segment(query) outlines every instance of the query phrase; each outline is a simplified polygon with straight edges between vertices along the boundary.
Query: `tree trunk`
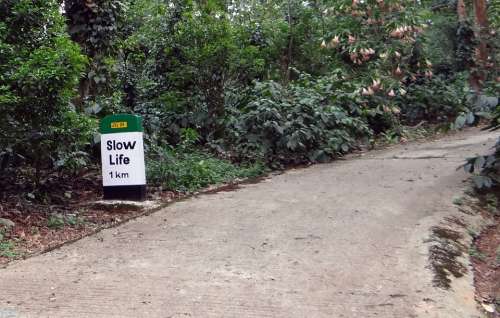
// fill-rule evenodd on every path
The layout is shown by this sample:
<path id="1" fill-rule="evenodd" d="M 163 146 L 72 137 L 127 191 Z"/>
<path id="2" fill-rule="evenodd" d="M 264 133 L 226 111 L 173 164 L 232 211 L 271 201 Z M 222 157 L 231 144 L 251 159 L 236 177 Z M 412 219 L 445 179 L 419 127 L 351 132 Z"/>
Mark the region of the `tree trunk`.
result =
<path id="1" fill-rule="evenodd" d="M 465 22 L 467 18 L 466 9 L 465 3 L 464 0 L 458 0 L 457 5 L 457 14 L 459 22 Z"/>
<path id="2" fill-rule="evenodd" d="M 288 3 L 288 15 L 289 35 L 289 39 L 287 51 L 287 61 L 286 74 L 285 72 L 286 79 L 285 80 L 287 84 L 289 82 L 291 78 L 291 73 L 290 75 L 292 62 L 293 41 L 293 29 L 291 13 L 291 0 L 288 0 L 287 5 Z"/>
<path id="3" fill-rule="evenodd" d="M 90 95 L 90 88 L 91 84 L 90 81 L 85 74 L 80 80 L 78 90 L 78 95 L 74 98 L 73 102 L 75 106 L 77 111 L 82 113 L 84 110 L 85 99 Z"/>
<path id="4" fill-rule="evenodd" d="M 475 52 L 475 68 L 471 74 L 471 85 L 476 93 L 480 93 L 486 79 L 485 67 L 488 61 L 488 49 L 487 45 L 488 29 L 488 24 L 487 9 L 486 0 L 473 0 L 474 11 L 475 15 L 475 23 L 477 27 L 476 37 L 478 41 L 478 45 Z"/>

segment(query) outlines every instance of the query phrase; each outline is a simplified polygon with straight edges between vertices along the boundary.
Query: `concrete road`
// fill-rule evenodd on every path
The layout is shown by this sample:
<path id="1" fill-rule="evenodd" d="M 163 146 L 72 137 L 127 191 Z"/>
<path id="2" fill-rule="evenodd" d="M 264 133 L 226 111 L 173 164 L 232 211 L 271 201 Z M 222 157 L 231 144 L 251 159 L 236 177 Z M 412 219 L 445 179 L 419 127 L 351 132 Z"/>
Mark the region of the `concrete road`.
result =
<path id="1" fill-rule="evenodd" d="M 154 214 L 102 232 L 41 256 L 14 263 L 0 270 L 0 317 L 90 317 L 198 317 L 276 318 L 312 317 L 478 317 L 469 274 L 453 284 L 453 290 L 447 291 L 432 287 L 432 273 L 428 267 L 426 239 L 430 228 L 450 215 L 461 215 L 452 204 L 453 195 L 461 195 L 467 175 L 456 169 L 466 156 L 482 153 L 494 145 L 496 134 L 471 130 L 433 142 L 396 146 L 390 149 L 371 152 L 359 157 L 287 172 L 257 184 L 247 185 L 236 191 L 201 196 L 174 204 Z"/>

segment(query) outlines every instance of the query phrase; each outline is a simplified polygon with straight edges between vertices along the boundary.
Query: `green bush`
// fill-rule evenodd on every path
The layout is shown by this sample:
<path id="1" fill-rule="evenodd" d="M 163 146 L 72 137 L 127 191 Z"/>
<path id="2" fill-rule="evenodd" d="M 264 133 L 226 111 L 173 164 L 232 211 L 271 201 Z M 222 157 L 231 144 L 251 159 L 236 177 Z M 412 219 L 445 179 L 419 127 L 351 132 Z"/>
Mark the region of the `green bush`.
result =
<path id="1" fill-rule="evenodd" d="M 494 146 L 494 150 L 491 154 L 468 158 L 464 166 L 464 171 L 474 174 L 473 179 L 475 186 L 480 189 L 483 188 L 490 188 L 496 186 L 500 186 L 500 137 Z M 500 129 L 500 104 L 498 104 L 492 114 L 489 129 L 494 130 Z"/>
<path id="2" fill-rule="evenodd" d="M 466 74 L 458 74 L 453 78 L 444 78 L 440 76 L 434 76 L 432 79 L 422 78 L 414 82 L 410 82 L 404 89 L 404 94 L 398 93 L 395 102 L 401 110 L 404 121 L 409 124 L 413 124 L 423 120 L 433 123 L 445 123 L 453 121 L 459 113 L 467 110 L 470 106 L 468 99 L 469 91 L 466 79 Z"/>
<path id="3" fill-rule="evenodd" d="M 347 152 L 356 146 L 357 137 L 370 135 L 370 130 L 365 122 L 358 118 L 350 116 L 344 109 L 329 102 L 328 97 L 320 94 L 315 89 L 293 84 L 286 87 L 272 81 L 257 82 L 251 94 L 251 101 L 239 108 L 232 109 L 232 113 L 227 124 L 227 141 L 233 155 L 240 160 L 258 160 L 275 167 L 284 164 L 295 164 L 307 162 L 318 162 L 325 161 L 334 156 Z"/>
<path id="4" fill-rule="evenodd" d="M 37 177 L 35 181 L 40 182 L 38 171 L 55 167 L 57 161 L 61 167 L 69 163 L 68 156 L 75 158 L 70 166 L 75 167 L 76 157 L 82 158 L 78 153 L 90 140 L 89 136 L 95 126 L 92 121 L 81 115 L 76 114 L 72 108 L 70 102 L 75 92 L 75 88 L 87 61 L 80 53 L 79 47 L 70 40 L 65 30 L 65 22 L 59 11 L 60 5 L 59 1 L 51 0 L 47 1 L 7 0 L 0 3 L 0 134 L 0 169 L 4 170 L 10 166 L 22 166 L 35 169 Z"/>

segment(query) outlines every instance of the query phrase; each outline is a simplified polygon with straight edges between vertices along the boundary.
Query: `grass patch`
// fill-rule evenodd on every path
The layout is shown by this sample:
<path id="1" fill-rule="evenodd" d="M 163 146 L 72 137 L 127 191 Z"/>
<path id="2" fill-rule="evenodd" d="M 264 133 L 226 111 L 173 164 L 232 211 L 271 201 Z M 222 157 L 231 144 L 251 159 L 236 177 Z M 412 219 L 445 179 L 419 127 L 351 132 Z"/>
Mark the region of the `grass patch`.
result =
<path id="1" fill-rule="evenodd" d="M 494 215 L 500 215 L 499 208 L 498 198 L 495 194 L 491 193 L 487 193 L 485 197 L 486 209 Z"/>
<path id="2" fill-rule="evenodd" d="M 68 215 L 52 214 L 47 220 L 47 227 L 58 230 L 64 228 L 66 225 L 74 227 L 79 226 L 85 223 L 85 222 L 82 218 L 78 217 L 75 215 Z"/>
<path id="3" fill-rule="evenodd" d="M 455 196 L 452 201 L 453 204 L 458 206 L 462 206 L 464 203 L 464 198 L 460 196 Z"/>
<path id="4" fill-rule="evenodd" d="M 12 241 L 8 240 L 6 241 L 1 241 L 0 244 L 0 255 L 1 257 L 14 258 L 18 255 L 17 254 L 14 250 L 14 244 Z"/>
<path id="5" fill-rule="evenodd" d="M 263 174 L 266 170 L 263 164 L 257 163 L 242 165 L 236 165 L 227 160 L 221 159 L 200 150 L 188 149 L 179 149 L 171 148 L 169 149 L 164 149 L 153 158 L 148 159 L 147 174 L 148 182 L 154 185 L 161 186 L 167 189 L 183 192 L 192 192 L 208 186 L 208 185 L 224 183 L 237 179 L 257 177 Z"/>
<path id="6" fill-rule="evenodd" d="M 496 253 L 496 262 L 497 266 L 500 266 L 500 244 L 497 248 Z"/>
<path id="7" fill-rule="evenodd" d="M 475 258 L 481 261 L 485 261 L 486 259 L 486 255 L 481 252 L 474 246 L 472 246 L 471 248 L 470 246 L 469 253 L 470 257 Z"/>
<path id="8" fill-rule="evenodd" d="M 52 229 L 59 229 L 64 227 L 65 223 L 64 219 L 62 216 L 56 215 L 51 215 L 47 220 L 47 226 Z"/>

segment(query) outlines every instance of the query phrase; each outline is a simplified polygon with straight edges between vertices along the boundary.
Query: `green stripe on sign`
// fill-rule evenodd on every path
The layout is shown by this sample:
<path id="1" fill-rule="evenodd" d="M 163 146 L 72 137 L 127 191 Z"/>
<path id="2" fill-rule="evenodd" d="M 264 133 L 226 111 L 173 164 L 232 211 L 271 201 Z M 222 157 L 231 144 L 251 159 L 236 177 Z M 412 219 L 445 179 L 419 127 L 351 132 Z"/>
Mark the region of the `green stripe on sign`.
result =
<path id="1" fill-rule="evenodd" d="M 142 119 L 140 116 L 128 114 L 117 114 L 113 115 L 109 115 L 103 118 L 100 123 L 100 130 L 101 134 L 119 133 L 128 132 L 143 132 Z"/>

